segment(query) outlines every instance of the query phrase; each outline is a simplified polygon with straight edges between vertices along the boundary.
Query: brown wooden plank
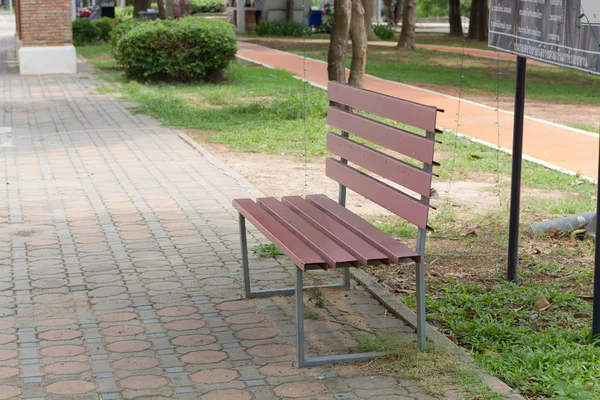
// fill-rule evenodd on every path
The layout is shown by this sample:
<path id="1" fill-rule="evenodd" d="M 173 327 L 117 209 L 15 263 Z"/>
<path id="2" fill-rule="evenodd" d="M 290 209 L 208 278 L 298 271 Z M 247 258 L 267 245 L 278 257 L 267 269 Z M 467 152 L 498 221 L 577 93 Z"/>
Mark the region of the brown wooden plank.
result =
<path id="1" fill-rule="evenodd" d="M 238 199 L 232 201 L 234 208 L 260 231 L 268 239 L 274 244 L 288 257 L 294 262 L 297 267 L 303 270 L 316 266 L 326 269 L 327 265 L 321 256 L 320 256 L 290 231 L 270 215 L 260 206 L 250 199 Z"/>
<path id="2" fill-rule="evenodd" d="M 265 209 L 271 215 L 288 229 L 324 259 L 330 267 L 335 268 L 348 263 L 358 267 L 359 263 L 357 259 L 336 243 L 278 200 L 274 198 L 258 198 L 257 203 Z"/>
<path id="3" fill-rule="evenodd" d="M 304 199 L 299 196 L 282 197 L 282 203 L 302 217 L 358 259 L 362 265 L 367 265 L 374 262 L 383 263 L 389 265 L 390 261 L 388 256 L 374 247 L 340 223 L 335 220 Z"/>
<path id="4" fill-rule="evenodd" d="M 414 251 L 386 234 L 371 224 L 321 193 L 307 196 L 307 200 L 328 215 L 345 226 L 366 241 L 387 255 L 395 264 L 402 260 L 409 259 L 419 262 L 421 257 Z"/>
<path id="5" fill-rule="evenodd" d="M 388 155 L 353 141 L 349 139 L 333 133 L 329 133 L 327 137 L 327 150 L 370 171 L 429 198 L 432 179 L 432 174 Z"/>
<path id="6" fill-rule="evenodd" d="M 384 147 L 422 162 L 432 164 L 433 160 L 434 148 L 435 142 L 423 136 L 417 135 L 401 129 L 368 118 L 363 116 L 345 111 L 330 106 L 328 112 L 327 123 L 331 126 L 370 141 Z"/>
<path id="7" fill-rule="evenodd" d="M 375 92 L 350 86 L 342 83 L 330 81 L 328 85 L 329 100 L 354 108 L 365 111 L 402 123 L 428 131 L 435 132 L 436 126 L 437 108 L 405 100 Z"/>
<path id="8" fill-rule="evenodd" d="M 429 207 L 418 200 L 376 179 L 332 158 L 326 159 L 326 175 L 352 190 L 376 203 L 422 229 L 427 229 L 427 223 Z"/>

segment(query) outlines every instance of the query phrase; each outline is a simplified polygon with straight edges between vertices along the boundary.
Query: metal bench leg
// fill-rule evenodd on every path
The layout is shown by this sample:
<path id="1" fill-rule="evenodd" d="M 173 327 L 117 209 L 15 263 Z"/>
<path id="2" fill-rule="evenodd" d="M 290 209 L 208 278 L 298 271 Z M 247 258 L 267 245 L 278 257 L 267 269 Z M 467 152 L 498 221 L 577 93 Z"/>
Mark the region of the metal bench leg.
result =
<path id="1" fill-rule="evenodd" d="M 278 295 L 287 295 L 294 294 L 295 290 L 295 287 L 276 289 L 270 289 L 254 291 L 251 290 L 251 285 L 249 263 L 247 239 L 246 220 L 244 216 L 238 213 L 240 234 L 241 251 L 245 294 L 246 298 L 262 297 L 266 297 Z M 344 282 L 341 284 L 332 284 L 316 286 L 309 286 L 303 288 L 305 289 L 328 288 L 341 288 L 350 289 L 350 280 L 351 280 L 349 268 L 344 268 Z M 296 270 L 300 270 L 297 266 Z"/>
<path id="2" fill-rule="evenodd" d="M 296 268 L 295 287 L 295 298 L 296 318 L 297 340 L 297 350 L 298 366 L 300 367 L 304 366 L 305 358 L 305 343 L 304 316 L 303 293 L 303 272 L 300 268 Z"/>
<path id="3" fill-rule="evenodd" d="M 250 276 L 248 254 L 247 237 L 246 225 L 245 222 L 245 217 L 239 213 L 240 242 L 241 241 L 242 264 L 243 268 L 244 284 L 245 295 L 247 298 L 251 296 Z"/>
<path id="4" fill-rule="evenodd" d="M 421 256 L 421 261 L 416 264 L 416 292 L 417 308 L 416 312 L 417 316 L 417 335 L 419 348 L 421 351 L 425 351 L 427 346 L 426 331 L 426 314 L 425 281 L 424 249 L 425 247 L 426 231 L 420 229 L 417 240 L 417 251 Z"/>

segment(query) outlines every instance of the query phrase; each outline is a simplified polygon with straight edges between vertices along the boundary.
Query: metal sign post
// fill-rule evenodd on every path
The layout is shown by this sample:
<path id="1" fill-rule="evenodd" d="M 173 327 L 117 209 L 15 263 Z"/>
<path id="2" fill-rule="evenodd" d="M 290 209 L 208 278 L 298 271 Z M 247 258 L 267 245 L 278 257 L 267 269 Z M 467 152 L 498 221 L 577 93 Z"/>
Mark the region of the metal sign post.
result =
<path id="1" fill-rule="evenodd" d="M 526 70 L 527 59 L 519 56 L 517 59 L 517 71 L 515 101 L 512 158 L 511 192 L 510 207 L 509 237 L 508 260 L 507 279 L 512 282 L 517 281 L 518 258 L 519 229 L 520 221 L 520 197 L 523 147 L 524 110 L 525 102 Z"/>

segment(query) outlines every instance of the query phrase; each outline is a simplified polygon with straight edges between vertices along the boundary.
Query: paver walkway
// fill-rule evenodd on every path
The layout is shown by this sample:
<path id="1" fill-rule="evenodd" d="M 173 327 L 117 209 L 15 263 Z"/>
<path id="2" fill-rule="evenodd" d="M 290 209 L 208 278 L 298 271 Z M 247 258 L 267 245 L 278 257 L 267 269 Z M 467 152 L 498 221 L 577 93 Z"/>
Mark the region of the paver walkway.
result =
<path id="1" fill-rule="evenodd" d="M 378 375 L 349 366 L 294 369 L 294 320 L 292 298 L 282 297 L 257 301 L 238 300 L 242 291 L 237 217 L 230 203 L 233 198 L 251 196 L 247 188 L 178 137 L 177 131 L 160 127 L 152 118 L 133 114 L 111 98 L 94 92 L 95 75 L 21 77 L 16 74 L 10 41 L 2 37 L 0 126 L 13 131 L 0 136 L 0 385 L 0 399 L 29 399 L 262 400 L 308 397 L 318 399 L 430 400 L 416 383 Z M 414 331 L 392 316 L 362 289 L 355 286 L 347 297 L 341 292 L 325 292 L 325 309 L 314 309 L 306 324 L 311 354 L 345 350 L 357 332 L 390 330 L 412 336 Z M 262 259 L 252 256 L 253 285 L 263 288 L 291 285 L 293 268 L 283 259 Z M 263 239 L 253 230 L 249 238 L 251 246 Z"/>
<path id="2" fill-rule="evenodd" d="M 438 125 L 449 130 L 457 130 L 457 115 L 459 116 L 458 129 L 460 133 L 495 146 L 499 143 L 504 149 L 512 149 L 513 113 L 501 110 L 499 114 L 493 108 L 465 100 L 460 101 L 455 97 L 408 85 L 389 81 L 368 75 L 365 79 L 365 87 L 375 91 L 425 104 L 434 105 L 446 111 L 438 117 Z M 598 159 L 598 135 L 528 117 L 525 118 L 524 154 L 529 158 L 551 167 L 579 173 L 593 179 L 597 179 Z M 304 61 L 301 56 L 272 49 L 262 46 L 240 41 L 238 55 L 249 60 L 292 72 L 298 76 L 303 76 Z M 327 85 L 327 67 L 324 62 L 308 59 L 305 64 L 306 68 L 306 79 L 310 82 L 323 86 Z M 497 123 L 499 121 L 499 134 Z"/>

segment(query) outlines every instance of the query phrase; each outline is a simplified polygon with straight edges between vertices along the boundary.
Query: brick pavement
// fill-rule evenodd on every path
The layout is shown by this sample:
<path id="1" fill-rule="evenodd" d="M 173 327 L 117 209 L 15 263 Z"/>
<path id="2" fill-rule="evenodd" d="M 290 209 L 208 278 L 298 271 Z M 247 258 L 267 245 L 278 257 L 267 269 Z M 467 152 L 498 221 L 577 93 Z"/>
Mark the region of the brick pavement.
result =
<path id="1" fill-rule="evenodd" d="M 237 217 L 230 204 L 232 198 L 249 196 L 247 189 L 179 138 L 176 131 L 162 127 L 150 117 L 133 114 L 112 98 L 96 93 L 94 75 L 19 77 L 11 66 L 10 42 L 3 38 L 0 126 L 13 128 L 0 144 L 0 382 L 0 399 L 138 399 L 265 400 L 283 398 L 403 400 L 428 398 L 416 383 L 365 372 L 356 366 L 291 369 L 294 358 L 294 320 L 292 298 L 286 297 L 258 300 L 239 300 L 242 290 Z M 394 318 L 360 288 L 354 287 L 347 298 L 343 292 L 325 292 L 326 308 L 309 307 L 312 317 L 307 320 L 308 352 L 321 354 L 346 350 L 360 331 L 350 325 L 377 332 L 391 330 L 412 336 L 412 330 Z M 251 256 L 255 285 L 264 289 L 292 285 L 292 266 L 284 259 L 261 259 Z M 253 229 L 248 237 L 251 245 L 265 240 Z M 315 273 L 313 280 L 326 279 Z"/>

